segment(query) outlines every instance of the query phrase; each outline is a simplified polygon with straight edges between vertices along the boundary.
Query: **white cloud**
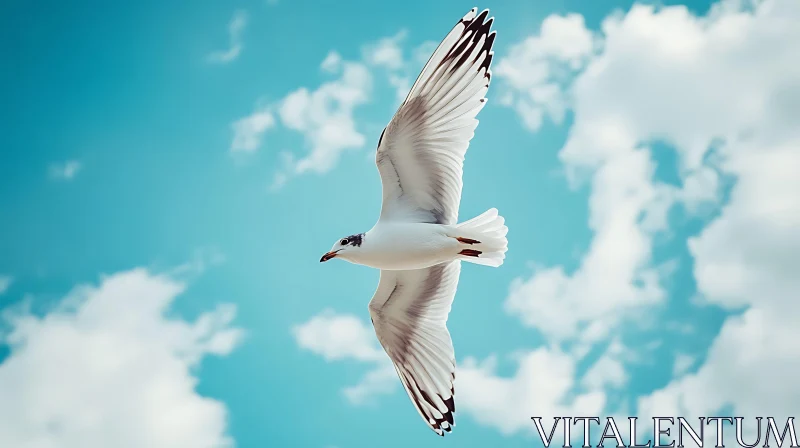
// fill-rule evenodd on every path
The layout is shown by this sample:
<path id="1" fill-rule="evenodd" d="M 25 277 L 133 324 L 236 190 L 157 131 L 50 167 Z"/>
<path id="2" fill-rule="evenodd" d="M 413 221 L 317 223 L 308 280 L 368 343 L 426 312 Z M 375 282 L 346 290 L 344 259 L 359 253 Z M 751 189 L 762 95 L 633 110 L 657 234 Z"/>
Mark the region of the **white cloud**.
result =
<path id="1" fill-rule="evenodd" d="M 398 104 L 402 103 L 408 95 L 411 88 L 411 78 L 408 76 L 399 75 L 391 72 L 388 76 L 389 83 L 395 90 L 396 96 L 396 100 Z"/>
<path id="2" fill-rule="evenodd" d="M 479 423 L 496 428 L 507 436 L 519 432 L 535 433 L 535 427 L 531 420 L 531 416 L 541 416 L 545 428 L 552 427 L 552 416 L 602 415 L 606 397 L 602 390 L 575 391 L 575 358 L 556 350 L 543 347 L 518 357 L 518 366 L 515 374 L 509 377 L 497 375 L 496 357 L 491 357 L 481 363 L 472 358 L 467 358 L 459 365 L 455 383 L 458 409 L 466 412 Z"/>
<path id="3" fill-rule="evenodd" d="M 603 161 L 592 175 L 590 205 L 590 227 L 594 232 L 594 238 L 577 271 L 569 275 L 562 266 L 538 269 L 529 279 L 515 279 L 505 306 L 507 311 L 520 317 L 524 324 L 537 328 L 549 338 L 558 341 L 581 338 L 591 341 L 603 338 L 616 328 L 623 318 L 663 300 L 666 296 L 659 282 L 659 270 L 651 265 L 653 231 L 664 226 L 663 209 L 669 189 L 665 186 L 653 183 L 654 166 L 648 151 L 629 143 L 625 151 L 621 150 Z M 584 125 L 578 116 L 573 132 Z"/>
<path id="4" fill-rule="evenodd" d="M 412 62 L 416 65 L 418 65 L 420 70 L 424 65 L 430 58 L 440 43 L 436 41 L 425 41 L 412 50 Z"/>
<path id="5" fill-rule="evenodd" d="M 186 276 L 190 278 L 194 276 L 198 276 L 205 272 L 208 268 L 220 265 L 226 262 L 227 259 L 225 254 L 221 252 L 218 248 L 211 246 L 209 247 L 201 247 L 196 249 L 188 261 L 171 269 L 168 274 L 172 276 Z"/>
<path id="6" fill-rule="evenodd" d="M 685 7 L 670 7 L 657 10 L 650 6 L 635 5 L 625 17 L 612 16 L 603 23 L 603 50 L 590 58 L 570 88 L 575 118 L 568 139 L 559 155 L 573 184 L 587 177 L 591 178 L 590 226 L 595 232 L 594 239 L 578 270 L 570 276 L 559 266 L 538 271 L 529 281 L 516 281 L 506 307 L 520 315 L 526 323 L 553 337 L 571 337 L 577 324 L 599 320 L 624 308 L 649 305 L 663 298 L 658 271 L 651 266 L 652 234 L 665 228 L 666 211 L 678 199 L 690 206 L 719 199 L 718 166 L 703 163 L 707 153 L 721 138 L 728 147 L 761 120 L 764 107 L 752 110 L 753 105 L 766 104 L 772 94 L 765 85 L 763 76 L 792 78 L 794 72 L 785 70 L 779 45 L 775 70 L 756 64 L 739 67 L 758 52 L 751 40 L 747 46 L 738 46 L 739 38 L 729 33 L 749 14 L 741 13 L 718 14 L 711 19 L 694 18 Z M 656 139 L 668 140 L 680 154 L 683 186 L 679 189 L 653 181 L 653 161 L 646 145 Z M 589 39 L 582 39 L 584 46 L 576 45 L 564 54 L 584 55 Z M 752 83 L 754 92 L 737 88 Z M 776 2 L 765 2 L 761 9 L 768 8 Z M 742 53 L 737 60 L 730 52 Z M 769 40 L 760 45 L 778 44 Z"/>
<path id="7" fill-rule="evenodd" d="M 360 405 L 375 404 L 377 396 L 390 394 L 397 390 L 400 382 L 395 369 L 387 357 L 385 361 L 379 366 L 368 371 L 356 385 L 347 387 L 343 391 L 346 398 L 354 405 Z"/>
<path id="8" fill-rule="evenodd" d="M 0 275 L 0 295 L 4 294 L 7 291 L 11 284 L 13 280 L 14 279 L 10 276 L 6 275 Z"/>
<path id="9" fill-rule="evenodd" d="M 366 45 L 362 51 L 364 56 L 364 61 L 368 64 L 374 66 L 381 66 L 391 70 L 400 70 L 405 66 L 405 62 L 401 45 L 407 35 L 407 30 L 402 30 L 395 35 L 382 39 L 375 43 Z"/>
<path id="10" fill-rule="evenodd" d="M 346 399 L 354 405 L 362 405 L 374 403 L 375 396 L 391 393 L 397 388 L 399 380 L 389 358 L 378 344 L 373 328 L 354 315 L 338 314 L 328 309 L 313 317 L 309 321 L 293 327 L 292 331 L 298 346 L 322 357 L 327 361 L 355 360 L 370 364 L 370 369 L 356 385 L 346 387 L 342 391 Z"/>
<path id="11" fill-rule="evenodd" d="M 372 329 L 358 318 L 351 315 L 340 315 L 331 310 L 326 310 L 304 323 L 294 327 L 293 331 L 296 341 L 300 347 L 322 356 L 326 361 L 332 361 L 351 358 L 362 361 L 373 361 L 385 357 L 382 351 L 375 346 L 376 339 Z"/>
<path id="12" fill-rule="evenodd" d="M 626 351 L 627 349 L 618 341 L 613 341 L 609 346 L 602 356 L 593 365 L 586 373 L 582 380 L 582 384 L 591 390 L 603 390 L 607 388 L 620 388 L 624 386 L 628 379 L 624 364 Z"/>
<path id="13" fill-rule="evenodd" d="M 207 60 L 212 63 L 217 63 L 221 64 L 228 63 L 236 59 L 241 53 L 243 46 L 241 36 L 247 24 L 247 15 L 245 11 L 241 10 L 236 10 L 228 26 L 229 40 L 229 48 L 226 50 L 216 51 L 209 54 Z"/>
<path id="14" fill-rule="evenodd" d="M 315 88 L 301 87 L 289 93 L 282 99 L 273 103 L 256 107 L 253 113 L 232 123 L 234 135 L 230 151 L 251 153 L 260 149 L 265 132 L 278 126 L 302 134 L 308 152 L 304 155 L 283 151 L 282 166 L 276 172 L 270 186 L 271 191 L 279 190 L 294 176 L 309 173 L 326 173 L 335 167 L 344 152 L 363 148 L 367 140 L 356 121 L 355 114 L 356 110 L 370 101 L 373 92 L 375 72 L 378 71 L 395 92 L 396 107 L 406 97 L 413 78 L 427 60 L 437 44 L 428 40 L 412 50 L 411 59 L 406 58 L 403 45 L 408 34 L 404 29 L 394 35 L 362 46 L 360 60 L 345 60 L 338 51 L 331 50 L 320 64 L 321 72 L 338 78 L 323 83 Z"/>
<path id="15" fill-rule="evenodd" d="M 283 126 L 302 133 L 310 149 L 309 154 L 297 160 L 293 168 L 295 174 L 302 174 L 310 171 L 320 173 L 328 172 L 337 162 L 344 150 L 361 148 L 367 139 L 357 130 L 353 115 L 355 107 L 367 102 L 372 84 L 372 75 L 362 63 L 344 62 L 342 68 L 342 73 L 339 79 L 325 83 L 313 91 L 303 88 L 298 89 L 288 95 L 282 100 L 278 110 Z"/>
<path id="16" fill-rule="evenodd" d="M 321 64 L 321 68 L 325 71 L 330 73 L 334 73 L 338 72 L 341 68 L 342 62 L 342 57 L 338 52 L 334 51 L 330 51 L 326 57 Z"/>
<path id="17" fill-rule="evenodd" d="M 369 100 L 372 87 L 372 75 L 367 67 L 359 62 L 344 61 L 337 52 L 330 52 L 321 64 L 321 69 L 328 74 L 339 74 L 339 78 L 324 83 L 313 90 L 305 87 L 298 88 L 276 103 L 260 106 L 250 115 L 233 122 L 234 136 L 231 146 L 232 151 L 253 153 L 260 148 L 265 133 L 279 123 L 286 129 L 301 133 L 309 150 L 305 156 L 299 157 L 284 151 L 282 168 L 276 173 L 271 186 L 272 190 L 280 189 L 292 176 L 313 172 L 325 173 L 334 167 L 344 151 L 362 148 L 367 139 L 357 128 L 354 116 L 355 109 Z"/>
<path id="18" fill-rule="evenodd" d="M 230 148 L 231 152 L 237 152 L 252 153 L 259 149 L 264 135 L 267 131 L 275 126 L 275 119 L 271 111 L 267 108 L 254 111 L 251 115 L 235 121 L 232 125 L 234 136 Z"/>
<path id="19" fill-rule="evenodd" d="M 367 65 L 383 70 L 391 87 L 395 89 L 397 107 L 406 97 L 414 80 L 437 47 L 439 43 L 432 41 L 426 41 L 412 49 L 410 58 L 406 57 L 403 45 L 407 39 L 407 30 L 402 30 L 393 36 L 382 39 L 374 44 L 367 45 L 362 49 L 363 59 Z"/>
<path id="20" fill-rule="evenodd" d="M 693 356 L 682 353 L 677 353 L 675 359 L 673 366 L 673 377 L 680 377 L 690 369 L 696 360 Z"/>
<path id="21" fill-rule="evenodd" d="M 194 371 L 206 355 L 228 355 L 241 338 L 241 331 L 230 326 L 236 310 L 232 305 L 223 305 L 191 322 L 165 315 L 174 299 L 184 291 L 186 284 L 171 277 L 152 274 L 141 268 L 104 277 L 99 286 L 77 286 L 57 307 L 42 317 L 23 311 L 5 311 L 9 331 L 0 335 L 12 350 L 0 367 L 0 446 L 53 448 L 140 447 L 166 448 L 231 446 L 233 442 L 227 434 L 227 417 L 224 403 L 201 396 L 195 390 L 198 380 Z"/>
<path id="22" fill-rule="evenodd" d="M 540 129 L 545 113 L 557 124 L 561 123 L 570 102 L 567 94 L 561 87 L 576 71 L 584 67 L 595 46 L 593 34 L 585 26 L 583 16 L 575 13 L 564 16 L 553 15 L 546 18 L 542 23 L 539 35 L 531 36 L 511 47 L 509 55 L 498 61 L 493 72 L 497 77 L 506 81 L 511 94 L 505 97 L 505 104 L 513 106 L 520 115 L 526 127 L 533 131 Z"/>
<path id="23" fill-rule="evenodd" d="M 590 180 L 590 224 L 595 236 L 577 271 L 569 274 L 561 266 L 538 269 L 530 279 L 517 279 L 505 307 L 553 341 L 597 341 L 618 330 L 624 317 L 640 310 L 652 314 L 665 297 L 660 281 L 675 265 L 653 266 L 653 234 L 666 228 L 666 212 L 677 203 L 691 213 L 720 202 L 723 176 L 734 181 L 728 202 L 699 235 L 688 240 L 698 291 L 705 303 L 744 313 L 731 315 L 694 373 L 685 373 L 698 363 L 687 355 L 675 358 L 675 380 L 639 400 L 637 415 L 711 416 L 731 405 L 734 415 L 790 415 L 800 399 L 800 388 L 790 373 L 800 367 L 800 350 L 790 342 L 800 339 L 800 331 L 786 310 L 793 308 L 799 286 L 800 250 L 800 181 L 795 169 L 800 165 L 800 51 L 794 43 L 800 40 L 800 3 L 793 0 L 768 0 L 749 2 L 729 0 L 715 5 L 706 17 L 695 16 L 684 6 L 659 7 L 636 5 L 626 14 L 614 14 L 604 21 L 600 37 L 574 39 L 582 43 L 556 54 L 573 54 L 577 72 L 559 80 L 562 93 L 553 95 L 574 112 L 574 123 L 560 155 L 572 186 Z M 523 98 L 534 112 L 520 114 L 530 128 L 538 129 L 539 119 L 531 119 L 531 113 L 543 114 L 549 102 L 537 99 L 533 91 L 555 71 L 538 56 L 524 58 L 525 51 L 546 53 L 545 39 L 533 36 L 515 48 L 502 72 L 514 93 L 509 103 L 519 108 Z M 678 154 L 680 186 L 663 185 L 653 178 L 654 162 L 647 145 L 655 141 L 665 141 Z M 604 355 L 581 381 L 586 388 L 617 387 L 625 380 L 619 365 Z M 515 396 L 480 412 L 500 430 L 508 433 L 510 424 L 491 415 L 514 404 Z M 573 36 L 581 36 L 579 19 L 572 19 Z M 490 384 L 503 378 L 487 373 L 482 383 Z"/>
<path id="24" fill-rule="evenodd" d="M 603 137 L 613 128 L 618 141 L 644 142 L 658 137 L 670 142 L 678 153 L 685 196 L 718 199 L 718 181 L 715 173 L 702 182 L 691 179 L 701 171 L 718 170 L 734 180 L 728 203 L 702 232 L 688 241 L 698 292 L 706 303 L 745 312 L 728 318 L 697 372 L 681 377 L 639 401 L 641 413 L 711 415 L 725 406 L 732 406 L 734 415 L 790 415 L 800 398 L 800 387 L 789 373 L 800 366 L 800 350 L 789 342 L 800 338 L 800 330 L 785 311 L 793 307 L 800 285 L 796 272 L 800 264 L 800 196 L 800 184 L 794 167 L 800 166 L 800 68 L 798 64 L 800 31 L 795 25 L 800 18 L 800 4 L 792 0 L 764 0 L 751 7 L 731 0 L 716 5 L 707 17 L 696 17 L 684 7 L 635 6 L 627 15 L 605 21 L 605 47 L 601 56 L 591 62 L 575 84 L 576 122 L 562 156 L 566 161 L 591 165 L 619 155 L 625 145 L 604 145 Z"/>
<path id="25" fill-rule="evenodd" d="M 50 175 L 53 179 L 63 181 L 70 181 L 75 177 L 82 168 L 82 164 L 76 160 L 70 160 L 62 163 L 52 164 L 49 169 Z"/>

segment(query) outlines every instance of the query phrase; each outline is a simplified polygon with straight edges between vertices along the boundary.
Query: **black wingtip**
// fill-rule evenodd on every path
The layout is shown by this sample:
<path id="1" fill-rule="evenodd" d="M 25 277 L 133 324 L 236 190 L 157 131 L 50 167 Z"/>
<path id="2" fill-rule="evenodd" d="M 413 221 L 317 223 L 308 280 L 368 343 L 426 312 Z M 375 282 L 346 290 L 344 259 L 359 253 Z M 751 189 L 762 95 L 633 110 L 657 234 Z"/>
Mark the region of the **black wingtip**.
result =
<path id="1" fill-rule="evenodd" d="M 449 414 L 455 412 L 455 405 L 454 398 L 452 395 L 451 397 L 445 400 L 444 401 L 444 402 L 447 407 L 449 411 L 448 415 L 448 419 L 447 419 L 450 424 L 453 424 L 452 418 L 454 418 Z"/>
<path id="2" fill-rule="evenodd" d="M 489 13 L 489 9 L 485 9 L 476 17 L 475 21 L 481 23 L 483 23 L 486 19 L 487 18 Z"/>

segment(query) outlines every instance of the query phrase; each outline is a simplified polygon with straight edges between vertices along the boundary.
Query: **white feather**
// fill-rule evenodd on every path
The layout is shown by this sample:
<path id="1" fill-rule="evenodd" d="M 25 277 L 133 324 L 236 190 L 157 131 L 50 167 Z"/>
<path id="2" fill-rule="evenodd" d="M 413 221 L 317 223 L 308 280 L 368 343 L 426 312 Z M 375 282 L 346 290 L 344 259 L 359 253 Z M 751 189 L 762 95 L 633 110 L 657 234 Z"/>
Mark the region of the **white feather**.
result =
<path id="1" fill-rule="evenodd" d="M 382 134 L 376 156 L 376 162 L 381 176 L 383 188 L 383 201 L 380 220 L 448 224 L 456 224 L 462 189 L 462 170 L 465 154 L 478 122 L 476 116 L 483 106 L 491 77 L 490 68 L 495 32 L 489 32 L 493 19 L 487 19 L 488 10 L 477 16 L 475 8 L 458 23 L 437 48 L 412 87 L 408 96 Z"/>
<path id="2" fill-rule="evenodd" d="M 378 339 L 393 363 L 404 387 L 416 409 L 429 426 L 440 435 L 451 430 L 453 424 L 454 402 L 455 357 L 446 322 L 456 290 L 460 272 L 460 261 L 452 261 L 425 269 L 402 271 L 382 271 L 378 288 L 369 305 L 369 310 Z"/>

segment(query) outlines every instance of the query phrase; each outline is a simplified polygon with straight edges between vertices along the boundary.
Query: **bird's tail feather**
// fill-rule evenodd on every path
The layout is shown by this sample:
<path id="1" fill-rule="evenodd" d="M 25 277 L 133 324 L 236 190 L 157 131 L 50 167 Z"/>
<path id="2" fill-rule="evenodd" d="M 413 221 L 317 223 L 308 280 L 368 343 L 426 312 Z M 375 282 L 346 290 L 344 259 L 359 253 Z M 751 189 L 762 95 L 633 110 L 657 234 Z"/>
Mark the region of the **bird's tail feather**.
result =
<path id="1" fill-rule="evenodd" d="M 498 214 L 498 209 L 492 208 L 478 216 L 455 226 L 455 237 L 459 242 L 459 250 L 458 259 L 478 264 L 497 267 L 503 264 L 508 243 L 506 237 L 508 230 L 504 223 L 504 218 Z"/>

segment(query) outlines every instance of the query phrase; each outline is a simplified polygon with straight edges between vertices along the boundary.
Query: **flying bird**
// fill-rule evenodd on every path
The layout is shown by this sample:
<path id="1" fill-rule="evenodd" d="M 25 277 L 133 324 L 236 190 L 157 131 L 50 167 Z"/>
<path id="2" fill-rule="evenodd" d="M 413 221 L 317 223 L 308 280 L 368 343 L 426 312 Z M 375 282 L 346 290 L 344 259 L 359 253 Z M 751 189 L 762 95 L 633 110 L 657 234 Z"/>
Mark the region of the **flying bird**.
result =
<path id="1" fill-rule="evenodd" d="M 462 170 L 465 154 L 478 123 L 476 116 L 484 106 L 491 77 L 492 47 L 496 36 L 486 9 L 479 14 L 474 7 L 454 27 L 435 50 L 394 116 L 379 137 L 376 160 L 382 183 L 382 207 L 378 221 L 371 230 L 340 239 L 319 261 L 323 262 L 336 258 L 380 269 L 380 281 L 369 306 L 369 312 L 379 341 L 390 358 L 410 399 L 427 425 L 441 436 L 453 429 L 455 408 L 454 397 L 455 357 L 452 342 L 446 323 L 459 280 L 461 261 L 496 267 L 502 265 L 507 249 L 507 227 L 495 208 L 460 224 L 457 220 L 462 188 Z"/>

